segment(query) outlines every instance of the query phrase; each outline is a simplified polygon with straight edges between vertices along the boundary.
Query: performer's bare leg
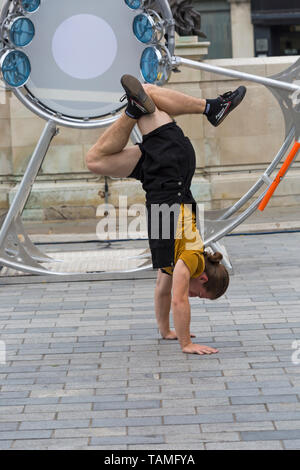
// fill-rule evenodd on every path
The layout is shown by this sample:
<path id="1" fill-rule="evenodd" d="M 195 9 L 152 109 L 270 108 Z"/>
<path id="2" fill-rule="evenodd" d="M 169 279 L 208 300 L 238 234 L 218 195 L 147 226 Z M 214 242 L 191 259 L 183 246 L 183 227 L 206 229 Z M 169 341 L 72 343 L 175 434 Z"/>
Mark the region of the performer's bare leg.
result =
<path id="1" fill-rule="evenodd" d="M 171 116 L 177 116 L 187 114 L 203 114 L 205 110 L 206 104 L 206 100 L 191 96 L 175 90 L 149 84 L 142 85 L 146 92 L 152 99 L 156 105 L 160 110 L 165 112 Z"/>
<path id="2" fill-rule="evenodd" d="M 94 146 L 91 148 L 86 157 L 86 162 L 90 171 L 104 176 L 121 177 L 126 177 L 131 174 L 141 156 L 141 152 L 138 146 L 125 148 L 128 143 L 133 128 L 137 123 L 143 135 L 167 123 L 172 121 L 171 116 L 176 116 L 184 114 L 203 114 L 206 102 L 205 100 L 189 96 L 177 91 L 163 88 L 153 85 L 143 85 L 146 92 L 154 102 L 157 108 L 155 112 L 151 114 L 143 116 L 138 120 L 133 119 L 124 114 L 102 134 Z"/>
<path id="3" fill-rule="evenodd" d="M 139 147 L 125 148 L 127 144 L 134 125 L 138 122 L 142 134 L 146 134 L 171 120 L 170 116 L 178 116 L 186 114 L 206 114 L 210 123 L 216 127 L 221 124 L 231 111 L 240 104 L 246 93 L 246 88 L 241 86 L 233 92 L 228 92 L 213 100 L 206 100 L 187 95 L 178 91 L 149 84 L 138 85 L 137 96 L 135 87 L 137 80 L 129 75 L 124 75 L 121 79 L 122 85 L 130 99 L 125 114 L 102 135 L 88 153 L 86 159 L 87 166 L 91 171 L 105 176 L 122 177 L 129 176 L 139 160 L 141 153 Z M 136 106 L 136 99 L 142 106 L 146 106 L 146 112 L 151 113 L 142 116 L 140 111 L 133 110 Z"/>

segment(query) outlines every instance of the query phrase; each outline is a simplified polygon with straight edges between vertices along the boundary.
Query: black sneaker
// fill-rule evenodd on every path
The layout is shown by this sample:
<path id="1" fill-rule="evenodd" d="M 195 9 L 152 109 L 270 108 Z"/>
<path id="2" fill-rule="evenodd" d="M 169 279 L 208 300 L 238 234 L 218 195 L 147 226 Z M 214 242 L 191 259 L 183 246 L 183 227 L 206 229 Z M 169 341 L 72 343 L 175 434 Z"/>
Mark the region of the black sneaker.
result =
<path id="1" fill-rule="evenodd" d="M 134 119 L 139 119 L 142 115 L 150 114 L 154 112 L 156 108 L 154 103 L 150 97 L 146 93 L 141 83 L 134 76 L 128 75 L 123 75 L 121 78 L 121 83 L 125 91 L 125 95 L 119 100 L 122 101 L 127 97 L 128 104 L 125 113 L 130 117 Z"/>
<path id="2" fill-rule="evenodd" d="M 207 113 L 207 117 L 210 123 L 215 127 L 219 126 L 228 115 L 232 111 L 240 104 L 244 97 L 246 93 L 246 87 L 240 85 L 234 92 L 230 91 L 218 97 L 214 102 L 213 106 L 211 106 L 211 110 Z"/>

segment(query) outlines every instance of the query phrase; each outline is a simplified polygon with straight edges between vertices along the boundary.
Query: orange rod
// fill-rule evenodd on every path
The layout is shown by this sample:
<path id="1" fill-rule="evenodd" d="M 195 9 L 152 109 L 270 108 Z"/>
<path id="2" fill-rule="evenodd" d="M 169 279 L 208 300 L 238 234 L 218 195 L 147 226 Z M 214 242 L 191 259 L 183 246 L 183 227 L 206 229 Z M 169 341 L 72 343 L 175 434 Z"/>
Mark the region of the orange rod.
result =
<path id="1" fill-rule="evenodd" d="M 259 210 L 262 211 L 264 210 L 270 199 L 290 166 L 300 149 L 300 144 L 299 142 L 295 142 L 295 143 L 289 154 L 283 164 L 274 180 L 258 207 Z"/>

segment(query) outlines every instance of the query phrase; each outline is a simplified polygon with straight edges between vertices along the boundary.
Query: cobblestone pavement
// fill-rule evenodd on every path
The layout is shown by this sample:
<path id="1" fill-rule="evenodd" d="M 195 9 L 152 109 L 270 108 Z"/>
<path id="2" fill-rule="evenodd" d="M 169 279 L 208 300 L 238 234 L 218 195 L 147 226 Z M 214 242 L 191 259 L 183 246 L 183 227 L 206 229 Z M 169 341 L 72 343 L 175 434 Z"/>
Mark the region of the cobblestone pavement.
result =
<path id="1" fill-rule="evenodd" d="M 159 449 L 300 449 L 300 354 L 300 317 L 300 233 L 281 234 L 226 237 L 226 245 L 235 269 L 227 295 L 215 302 L 192 299 L 192 332 L 197 334 L 196 342 L 218 347 L 221 352 L 212 356 L 184 355 L 180 350 L 178 343 L 160 339 L 156 326 L 153 305 L 154 280 L 69 283 L 52 283 L 10 286 L 0 286 L 0 316 L 2 363 L 6 345 L 6 363 L 0 364 L 0 449 L 7 449 Z"/>

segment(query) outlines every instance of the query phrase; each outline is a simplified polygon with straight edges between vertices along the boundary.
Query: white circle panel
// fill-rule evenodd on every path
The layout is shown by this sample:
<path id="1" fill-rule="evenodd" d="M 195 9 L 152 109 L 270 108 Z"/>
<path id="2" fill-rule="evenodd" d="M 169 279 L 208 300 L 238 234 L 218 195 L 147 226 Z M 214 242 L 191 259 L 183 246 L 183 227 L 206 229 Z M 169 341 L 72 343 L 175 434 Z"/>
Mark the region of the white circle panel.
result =
<path id="1" fill-rule="evenodd" d="M 119 101 L 124 92 L 119 80 L 123 74 L 128 73 L 140 77 L 139 61 L 145 46 L 137 41 L 132 31 L 132 22 L 136 12 L 130 9 L 123 0 L 47 0 L 43 0 L 39 9 L 30 16 L 36 28 L 36 34 L 33 40 L 26 48 L 26 53 L 31 63 L 32 72 L 25 88 L 42 105 L 53 111 L 69 118 L 92 119 L 114 113 L 124 106 Z"/>
<path id="2" fill-rule="evenodd" d="M 52 42 L 52 53 L 55 61 L 62 71 L 73 78 L 82 79 L 90 79 L 98 77 L 110 69 L 116 57 L 118 48 L 116 35 L 110 25 L 104 19 L 94 15 L 86 14 L 80 14 L 72 16 L 61 23 L 55 31 Z"/>

